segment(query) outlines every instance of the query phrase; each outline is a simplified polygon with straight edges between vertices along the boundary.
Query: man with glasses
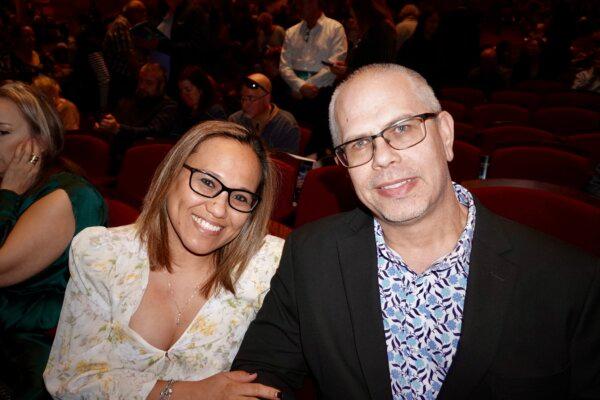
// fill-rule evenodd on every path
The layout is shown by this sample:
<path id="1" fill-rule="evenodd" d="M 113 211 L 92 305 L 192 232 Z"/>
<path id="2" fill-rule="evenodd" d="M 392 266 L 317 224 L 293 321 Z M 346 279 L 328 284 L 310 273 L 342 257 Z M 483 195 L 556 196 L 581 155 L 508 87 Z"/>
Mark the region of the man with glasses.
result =
<path id="1" fill-rule="evenodd" d="M 447 163 L 453 159 L 453 119 L 441 106 L 426 81 L 414 71 L 390 63 L 362 67 L 336 89 L 330 105 L 330 126 L 338 162 L 347 168 L 363 208 L 312 223 L 293 232 L 287 239 L 281 262 L 262 308 L 248 330 L 231 369 L 258 372 L 259 381 L 282 390 L 285 397 L 311 374 L 322 399 L 538 399 L 597 398 L 600 393 L 600 266 L 597 259 L 489 212 L 463 187 L 451 181 Z"/>
<path id="2" fill-rule="evenodd" d="M 264 74 L 256 73 L 244 78 L 241 93 L 240 100 L 242 109 L 232 114 L 228 120 L 244 126 L 248 129 L 260 135 L 270 149 L 273 150 L 297 154 L 299 150 L 299 144 L 300 136 L 299 127 L 294 116 L 290 113 L 281 109 L 275 104 L 271 102 L 271 94 L 272 86 L 270 81 Z"/>

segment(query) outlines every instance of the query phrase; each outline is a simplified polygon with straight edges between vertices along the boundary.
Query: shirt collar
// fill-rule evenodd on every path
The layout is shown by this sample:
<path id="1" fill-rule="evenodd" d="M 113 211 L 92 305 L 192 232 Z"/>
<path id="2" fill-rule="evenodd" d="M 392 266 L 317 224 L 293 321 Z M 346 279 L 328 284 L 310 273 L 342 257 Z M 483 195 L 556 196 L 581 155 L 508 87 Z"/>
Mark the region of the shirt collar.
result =
<path id="1" fill-rule="evenodd" d="M 466 251 L 470 253 L 471 244 L 474 230 L 476 214 L 476 208 L 472 194 L 465 188 L 458 184 L 453 182 L 454 191 L 458 201 L 463 205 L 468 208 L 468 212 L 467 221 L 454 249 L 449 253 L 433 263 L 423 274 L 448 268 L 453 264 L 449 262 L 455 255 Z M 374 228 L 376 240 L 376 245 L 378 254 L 392 262 L 406 266 L 401 256 L 387 245 L 384 238 L 382 228 L 379 222 L 374 217 Z M 468 268 L 466 264 L 463 267 Z"/>

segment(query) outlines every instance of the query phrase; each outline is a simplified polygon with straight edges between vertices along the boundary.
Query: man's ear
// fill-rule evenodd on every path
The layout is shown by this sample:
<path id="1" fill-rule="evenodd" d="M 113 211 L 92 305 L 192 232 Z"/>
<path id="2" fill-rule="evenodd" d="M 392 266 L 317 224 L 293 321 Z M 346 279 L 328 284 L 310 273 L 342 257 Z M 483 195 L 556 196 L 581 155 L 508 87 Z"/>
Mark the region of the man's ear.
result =
<path id="1" fill-rule="evenodd" d="M 438 115 L 437 120 L 437 124 L 438 130 L 442 143 L 446 157 L 446 161 L 451 162 L 454 156 L 453 152 L 454 132 L 454 121 L 452 117 L 449 113 L 445 111 L 441 111 Z"/>

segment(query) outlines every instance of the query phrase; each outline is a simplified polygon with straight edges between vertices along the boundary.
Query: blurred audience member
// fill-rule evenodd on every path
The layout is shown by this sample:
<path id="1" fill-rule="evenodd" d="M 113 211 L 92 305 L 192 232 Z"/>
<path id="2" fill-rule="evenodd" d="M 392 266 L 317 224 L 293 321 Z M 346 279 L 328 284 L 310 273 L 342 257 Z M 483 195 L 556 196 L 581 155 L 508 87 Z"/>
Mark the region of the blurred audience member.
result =
<path id="1" fill-rule="evenodd" d="M 258 20 L 257 45 L 258 51 L 261 56 L 271 52 L 280 52 L 285 38 L 285 32 L 284 28 L 273 23 L 273 19 L 270 13 L 264 12 L 259 15 Z"/>
<path id="2" fill-rule="evenodd" d="M 53 78 L 42 75 L 33 79 L 33 85 L 40 90 L 55 107 L 59 115 L 65 130 L 75 130 L 79 129 L 80 119 L 80 114 L 75 104 L 66 99 L 61 96 L 61 89 L 58 83 Z"/>
<path id="3" fill-rule="evenodd" d="M 358 34 L 357 40 L 349 50 L 348 55 L 348 74 L 365 65 L 376 63 L 389 63 L 394 61 L 396 56 L 396 35 L 391 14 L 388 8 L 385 0 L 351 0 L 351 8 L 353 15 L 357 22 Z"/>
<path id="4" fill-rule="evenodd" d="M 54 336 L 50 332 L 57 324 L 69 275 L 67 266 L 71 238 L 85 228 L 103 224 L 107 218 L 103 198 L 87 181 L 72 172 L 71 165 L 60 157 L 63 144 L 63 128 L 53 106 L 32 87 L 17 82 L 3 85 L 0 89 L 0 328 L 0 381 L 13 390 L 12 396 L 16 399 L 37 399 L 46 398 L 42 375 Z"/>
<path id="5" fill-rule="evenodd" d="M 173 130 L 173 134 L 178 136 L 182 135 L 195 125 L 206 120 L 227 120 L 227 115 L 224 109 L 218 102 L 217 92 L 213 83 L 208 75 L 197 66 L 188 66 L 181 73 L 178 81 L 179 95 L 181 102 L 179 109 L 178 116 Z"/>
<path id="6" fill-rule="evenodd" d="M 482 51 L 480 55 L 480 64 L 469 72 L 468 78 L 468 82 L 475 87 L 479 88 L 488 94 L 493 91 L 503 89 L 507 87 L 509 82 L 509 75 L 499 67 L 495 48 L 487 48 Z"/>
<path id="7" fill-rule="evenodd" d="M 419 72 L 434 88 L 438 86 L 440 81 L 441 69 L 448 66 L 446 63 L 441 63 L 441 45 L 439 32 L 440 18 L 438 13 L 433 10 L 426 10 L 421 13 L 417 27 L 414 34 L 404 44 L 399 50 L 397 58 L 397 63 Z"/>
<path id="8" fill-rule="evenodd" d="M 135 86 L 135 78 L 139 65 L 139 61 L 130 29 L 137 24 L 147 19 L 146 7 L 142 1 L 134 0 L 129 2 L 124 6 L 122 11 L 109 26 L 104 40 L 103 49 L 104 56 L 109 70 L 111 79 L 110 86 L 110 97 L 113 104 L 124 96 L 130 95 Z"/>
<path id="9" fill-rule="evenodd" d="M 420 12 L 417 6 L 413 4 L 406 4 L 401 8 L 399 15 L 400 22 L 396 26 L 396 30 L 397 38 L 396 45 L 399 49 L 414 33 L 418 24 L 418 20 Z"/>
<path id="10" fill-rule="evenodd" d="M 18 31 L 18 34 L 14 49 L 15 54 L 17 57 L 23 64 L 31 75 L 32 76 L 36 74 L 42 70 L 43 66 L 39 55 L 35 48 L 36 46 L 36 40 L 34 30 L 29 26 L 21 26 Z"/>
<path id="11" fill-rule="evenodd" d="M 294 116 L 290 113 L 281 109 L 275 104 L 271 102 L 271 81 L 263 74 L 255 73 L 245 78 L 243 84 L 240 97 L 242 109 L 230 115 L 229 120 L 244 126 L 259 135 L 267 144 L 270 149 L 297 154 L 299 150 L 299 144 L 300 136 L 299 127 Z"/>
<path id="12" fill-rule="evenodd" d="M 575 76 L 572 86 L 573 89 L 590 91 L 595 92 L 600 94 L 600 49 L 597 49 L 593 58 L 593 63 L 591 67 L 582 71 L 578 72 Z"/>
<path id="13" fill-rule="evenodd" d="M 347 41 L 343 26 L 339 22 L 324 15 L 320 0 L 297 0 L 297 5 L 303 20 L 287 30 L 281 54 L 280 67 L 281 76 L 287 83 L 291 90 L 291 94 L 299 102 L 296 106 L 300 119 L 314 122 L 312 141 L 309 145 L 309 151 L 316 151 L 321 152 L 332 145 L 328 133 L 327 111 L 328 103 L 332 93 L 336 75 L 331 71 L 329 66 L 336 62 L 345 61 L 347 53 Z"/>
<path id="14" fill-rule="evenodd" d="M 100 121 L 95 124 L 95 129 L 113 136 L 112 141 L 112 172 L 116 173 L 126 149 L 132 145 L 135 140 L 143 139 L 148 137 L 155 138 L 167 136 L 172 129 L 177 115 L 177 104 L 165 94 L 166 78 L 165 73 L 161 66 L 155 63 L 147 63 L 140 69 L 135 97 L 123 99 L 119 104 L 114 114 L 106 114 Z"/>

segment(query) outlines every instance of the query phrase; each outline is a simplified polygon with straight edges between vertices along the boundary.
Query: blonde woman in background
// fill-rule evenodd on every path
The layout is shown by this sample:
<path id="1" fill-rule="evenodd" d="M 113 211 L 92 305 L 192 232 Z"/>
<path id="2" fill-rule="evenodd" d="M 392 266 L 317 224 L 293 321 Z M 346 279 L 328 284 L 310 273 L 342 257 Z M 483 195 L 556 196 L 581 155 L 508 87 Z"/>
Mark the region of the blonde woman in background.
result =
<path id="1" fill-rule="evenodd" d="M 33 86 L 39 89 L 56 108 L 65 130 L 78 130 L 80 123 L 80 115 L 77 106 L 73 103 L 61 96 L 61 89 L 58 83 L 53 79 L 47 76 L 41 75 L 33 79 Z"/>

